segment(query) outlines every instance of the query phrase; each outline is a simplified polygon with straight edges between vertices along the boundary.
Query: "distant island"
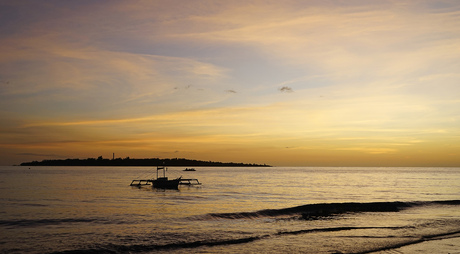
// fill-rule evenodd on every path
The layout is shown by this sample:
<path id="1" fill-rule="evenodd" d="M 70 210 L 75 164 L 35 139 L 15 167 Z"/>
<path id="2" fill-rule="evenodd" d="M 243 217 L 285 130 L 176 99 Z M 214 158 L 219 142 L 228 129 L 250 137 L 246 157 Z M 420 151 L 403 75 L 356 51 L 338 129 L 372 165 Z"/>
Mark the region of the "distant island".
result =
<path id="1" fill-rule="evenodd" d="M 154 158 L 138 159 L 132 159 L 128 157 L 123 159 L 121 158 L 105 159 L 101 156 L 97 157 L 99 158 L 77 159 L 44 160 L 40 161 L 24 162 L 19 165 L 22 166 L 199 166 L 206 167 L 210 166 L 215 167 L 272 167 L 269 165 L 263 164 L 252 164 L 228 162 L 229 163 L 207 161 L 193 160 L 181 158 L 165 159 Z"/>

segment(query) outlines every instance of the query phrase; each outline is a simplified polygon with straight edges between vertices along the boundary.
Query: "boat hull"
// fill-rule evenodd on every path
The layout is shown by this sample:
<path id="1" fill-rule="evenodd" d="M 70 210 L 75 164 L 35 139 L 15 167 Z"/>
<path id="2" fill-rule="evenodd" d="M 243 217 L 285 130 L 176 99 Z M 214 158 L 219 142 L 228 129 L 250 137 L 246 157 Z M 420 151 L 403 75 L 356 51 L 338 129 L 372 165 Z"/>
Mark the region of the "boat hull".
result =
<path id="1" fill-rule="evenodd" d="M 180 182 L 180 178 L 176 179 L 170 180 L 169 181 L 167 177 L 163 178 L 159 178 L 155 180 L 152 180 L 152 184 L 153 188 L 168 189 L 178 189 L 178 187 Z"/>

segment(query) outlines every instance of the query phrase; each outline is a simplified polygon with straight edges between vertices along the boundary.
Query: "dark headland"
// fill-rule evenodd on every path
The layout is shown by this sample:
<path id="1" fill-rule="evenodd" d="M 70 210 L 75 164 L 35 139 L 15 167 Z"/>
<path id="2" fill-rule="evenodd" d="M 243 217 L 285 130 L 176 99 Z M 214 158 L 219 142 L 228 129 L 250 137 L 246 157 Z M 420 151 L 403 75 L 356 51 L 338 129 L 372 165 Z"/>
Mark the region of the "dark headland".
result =
<path id="1" fill-rule="evenodd" d="M 249 164 L 245 163 L 223 162 L 204 161 L 179 158 L 167 159 L 151 158 L 141 159 L 123 158 L 105 159 L 101 156 L 96 159 L 95 158 L 81 159 L 61 159 L 26 162 L 21 163 L 20 166 L 197 166 L 208 167 L 206 166 L 215 167 L 270 167 L 270 165 L 262 164 Z"/>

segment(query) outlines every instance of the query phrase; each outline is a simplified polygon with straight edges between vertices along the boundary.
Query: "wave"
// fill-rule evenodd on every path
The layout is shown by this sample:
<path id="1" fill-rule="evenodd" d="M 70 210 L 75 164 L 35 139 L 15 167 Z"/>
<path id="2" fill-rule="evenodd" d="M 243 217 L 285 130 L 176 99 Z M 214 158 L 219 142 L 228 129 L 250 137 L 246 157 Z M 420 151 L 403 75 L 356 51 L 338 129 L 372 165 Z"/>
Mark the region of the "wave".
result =
<path id="1" fill-rule="evenodd" d="M 248 243 L 270 237 L 270 235 L 262 235 L 264 236 L 259 236 L 240 238 L 234 239 L 212 240 L 200 241 L 188 242 L 176 243 L 161 245 L 149 244 L 141 245 L 118 245 L 112 244 L 108 246 L 91 249 L 69 250 L 65 251 L 53 252 L 49 254 L 70 254 L 103 253 L 120 253 L 143 252 L 147 252 L 172 249 L 199 248 L 197 247 L 211 247 L 223 245 L 227 245 Z"/>
<path id="2" fill-rule="evenodd" d="M 291 216 L 295 215 L 299 216 L 303 219 L 313 219 L 343 214 L 346 213 L 373 212 L 397 212 L 412 207 L 435 205 L 460 205 L 460 200 L 444 200 L 442 201 L 426 201 L 404 202 L 397 201 L 391 202 L 380 202 L 358 203 L 353 202 L 341 203 L 330 203 L 312 204 L 280 209 L 267 209 L 254 212 L 221 213 L 212 213 L 202 216 L 196 217 L 199 219 L 250 219 L 265 217 L 272 217 Z"/>
<path id="3" fill-rule="evenodd" d="M 46 225 L 56 225 L 70 223 L 89 223 L 97 221 L 100 221 L 100 219 L 96 219 L 74 218 L 65 218 L 63 219 L 34 219 L 12 220 L 0 220 L 0 226 L 3 226 L 26 227 L 42 226 Z"/>
<path id="4" fill-rule="evenodd" d="M 218 239 L 198 241 L 174 243 L 161 245 L 152 244 L 150 245 L 117 245 L 113 244 L 95 249 L 86 249 L 62 251 L 50 253 L 53 254 L 63 254 L 98 253 L 120 253 L 143 252 L 147 252 L 165 250 L 172 250 L 203 247 L 210 247 L 226 245 L 231 245 L 248 243 L 256 241 L 284 235 L 293 235 L 313 233 L 324 232 L 330 232 L 345 231 L 361 229 L 381 229 L 383 228 L 400 229 L 400 227 L 335 227 L 331 228 L 320 228 L 305 230 L 280 232 L 273 234 L 268 234 L 259 236 L 255 236 L 231 239 Z"/>
<path id="5" fill-rule="evenodd" d="M 383 251 L 394 250 L 402 247 L 420 243 L 435 240 L 439 240 L 453 238 L 460 238 L 460 231 L 452 231 L 454 232 L 449 232 L 438 234 L 428 235 L 420 237 L 422 238 L 417 238 L 413 240 L 409 240 L 402 243 L 392 244 L 390 244 L 386 246 L 373 248 L 373 249 L 365 251 L 357 252 L 354 254 L 365 254 L 379 252 Z"/>
<path id="6" fill-rule="evenodd" d="M 297 231 L 279 232 L 274 234 L 231 239 L 211 240 L 175 243 L 162 245 L 151 244 L 139 245 L 120 245 L 112 244 L 105 246 L 100 246 L 96 248 L 68 250 L 49 253 L 51 254 L 75 254 L 98 253 L 110 254 L 142 252 L 149 252 L 167 250 L 189 249 L 201 247 L 211 247 L 228 245 L 243 244 L 285 235 L 293 235 L 326 232 L 332 232 L 367 229 L 403 229 L 407 227 L 334 227 L 332 228 L 321 228 Z M 394 244 L 389 243 L 383 246 L 373 248 L 359 252 L 354 252 L 361 254 L 370 253 L 387 250 L 396 249 L 405 246 L 419 243 L 427 241 L 444 239 L 460 237 L 460 231 L 453 231 L 438 234 L 428 235 L 413 238 L 403 242 L 393 243 Z"/>
<path id="7" fill-rule="evenodd" d="M 304 230 L 290 231 L 285 231 L 279 232 L 275 235 L 295 235 L 312 233 L 327 232 L 348 231 L 352 230 L 367 229 L 390 229 L 395 230 L 400 229 L 411 228 L 406 226 L 404 227 L 342 227 L 322 228 L 308 229 Z M 410 227 L 413 228 L 415 227 Z"/>

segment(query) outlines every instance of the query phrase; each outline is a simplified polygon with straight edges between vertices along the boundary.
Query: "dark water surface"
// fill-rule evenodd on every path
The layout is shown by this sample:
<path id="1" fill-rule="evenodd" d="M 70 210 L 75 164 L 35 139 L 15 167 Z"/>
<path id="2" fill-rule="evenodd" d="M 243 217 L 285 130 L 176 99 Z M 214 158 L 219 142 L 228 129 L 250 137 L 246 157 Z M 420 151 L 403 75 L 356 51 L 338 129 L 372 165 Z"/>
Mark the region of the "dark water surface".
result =
<path id="1" fill-rule="evenodd" d="M 138 167 L 30 167 L 0 167 L 0 253 L 251 253 L 367 253 L 384 250 L 389 252 L 396 247 L 432 239 L 455 237 L 460 231 L 460 168 L 375 168 L 369 167 L 351 168 L 325 167 L 221 168 L 199 168 L 194 172 L 184 172 L 182 168 L 169 168 L 167 174 L 171 177 L 198 178 L 203 185 L 196 187 L 182 187 L 178 190 L 155 190 L 148 187 L 140 188 L 128 186 L 132 179 L 148 178 L 155 174 L 154 168 Z"/>

